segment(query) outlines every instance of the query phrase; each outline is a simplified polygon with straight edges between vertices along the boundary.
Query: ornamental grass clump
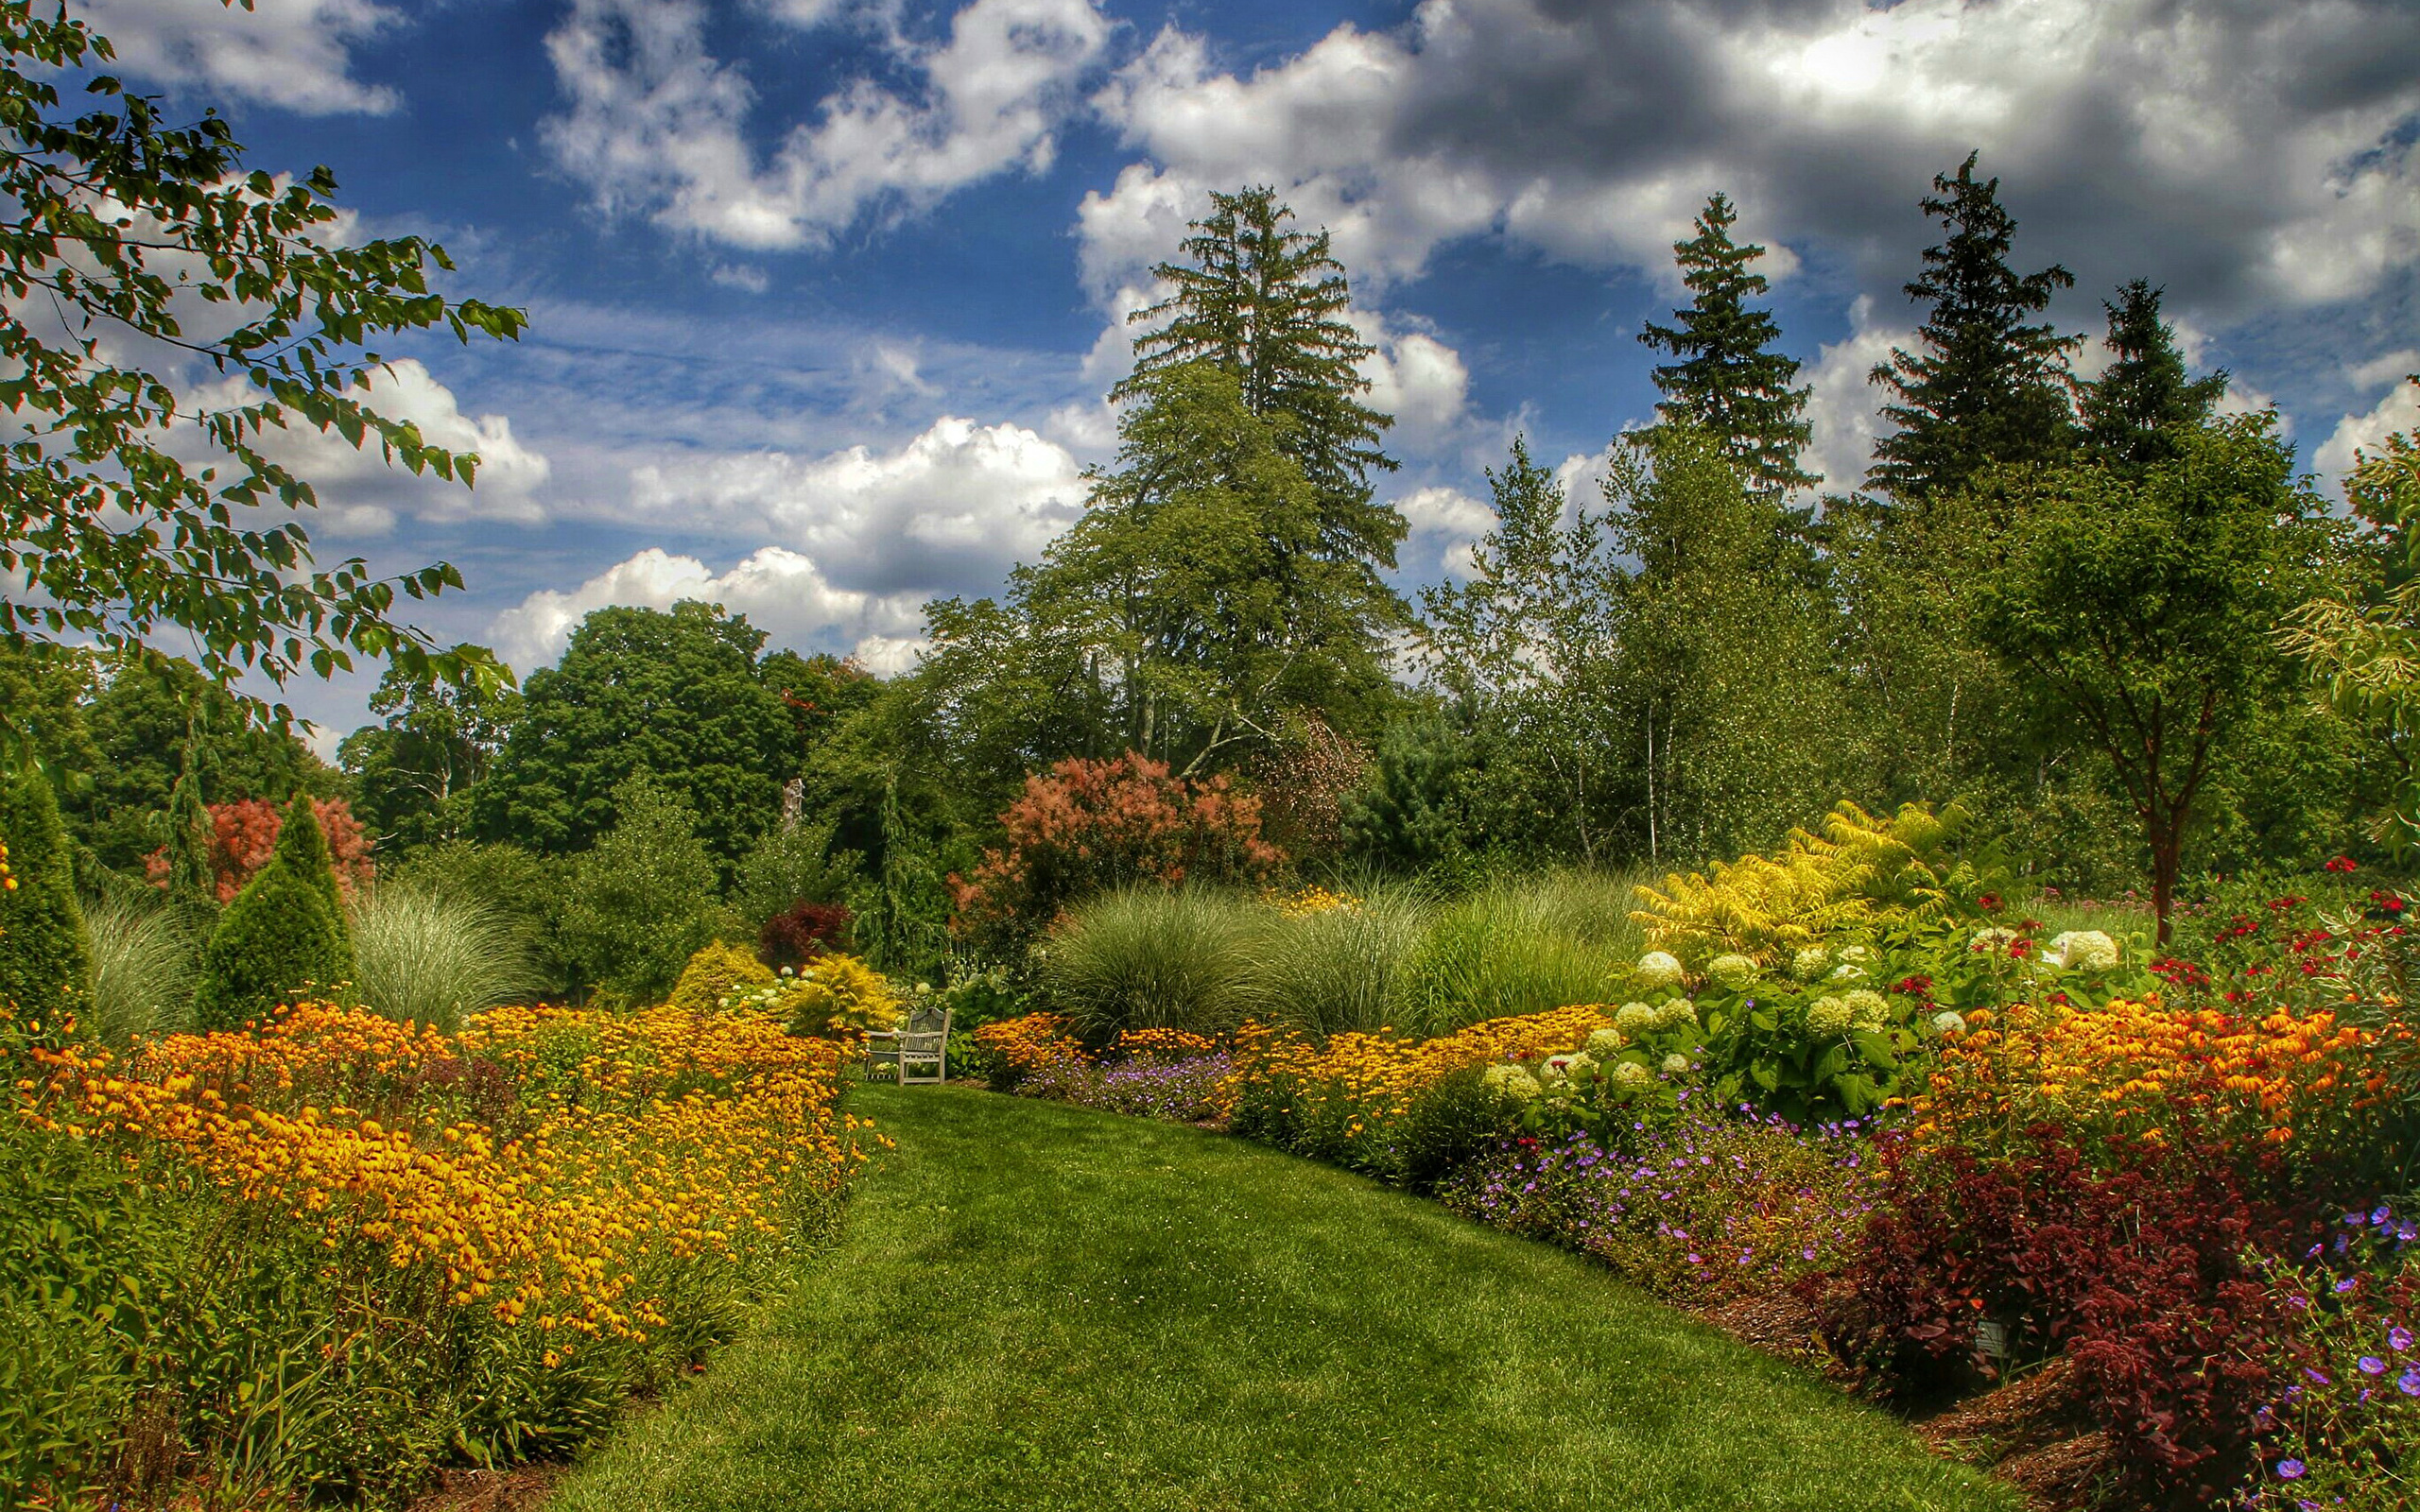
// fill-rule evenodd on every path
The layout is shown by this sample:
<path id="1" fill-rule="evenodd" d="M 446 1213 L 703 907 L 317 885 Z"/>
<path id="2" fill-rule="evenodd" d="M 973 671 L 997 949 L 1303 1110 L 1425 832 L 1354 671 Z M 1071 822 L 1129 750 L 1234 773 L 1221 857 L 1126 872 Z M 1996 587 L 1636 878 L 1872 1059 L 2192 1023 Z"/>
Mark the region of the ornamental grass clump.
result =
<path id="1" fill-rule="evenodd" d="M 1548 905 L 1552 898 L 1509 886 L 1495 886 L 1440 909 L 1400 973 L 1391 1022 L 1408 1033 L 1440 1037 L 1486 1021 L 1544 1013 L 1568 1005 L 1602 1001 L 1613 989 L 1623 959 L 1606 945 L 1570 931 Z"/>
<path id="2" fill-rule="evenodd" d="M 1248 919 L 1233 945 L 1240 968 L 1236 990 L 1243 1015 L 1265 1023 L 1285 1024 L 1316 1039 L 1340 1032 L 1373 1032 L 1389 1023 L 1410 989 L 1412 962 L 1427 931 L 1434 908 L 1415 887 L 1394 885 L 1368 888 L 1357 899 L 1322 893 L 1320 906 L 1305 906 L 1299 896 Z"/>
<path id="3" fill-rule="evenodd" d="M 90 900 L 83 907 L 92 953 L 93 975 L 90 1001 L 80 1019 L 84 1029 L 106 1043 L 122 1046 L 137 1035 L 159 1036 L 189 1028 L 196 948 L 181 912 L 159 903 L 125 898 L 102 898 Z"/>
<path id="4" fill-rule="evenodd" d="M 1250 934 L 1269 914 L 1248 899 L 1219 889 L 1131 887 L 1103 894 L 1080 907 L 1042 948 L 1038 977 L 1048 1001 L 1089 1044 L 1105 1045 L 1125 1029 L 1160 1026 L 1214 1034 L 1235 1026 L 1245 1014 Z"/>
<path id="5" fill-rule="evenodd" d="M 425 887 L 389 883 L 363 891 L 353 911 L 354 988 L 362 1005 L 388 1018 L 453 1032 L 471 1013 L 536 996 L 547 983 L 527 931 L 506 914 L 471 897 L 450 897 Z"/>

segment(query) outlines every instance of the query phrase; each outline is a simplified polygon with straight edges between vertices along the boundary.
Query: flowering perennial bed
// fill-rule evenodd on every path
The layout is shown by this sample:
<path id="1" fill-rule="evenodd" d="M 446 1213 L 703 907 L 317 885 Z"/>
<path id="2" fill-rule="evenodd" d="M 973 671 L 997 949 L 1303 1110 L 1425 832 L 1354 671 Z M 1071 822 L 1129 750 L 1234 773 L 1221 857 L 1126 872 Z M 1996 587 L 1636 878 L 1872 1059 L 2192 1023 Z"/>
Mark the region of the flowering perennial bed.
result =
<path id="1" fill-rule="evenodd" d="M 855 1122 L 838 1108 L 843 1046 L 792 1036 L 769 1016 L 650 1009 L 625 1016 L 557 1007 L 508 1007 L 476 1016 L 455 1037 L 323 1004 L 303 1004 L 252 1032 L 174 1036 L 120 1058 L 21 1026 L 9 1154 L 33 1164 L 63 1146 L 109 1154 L 110 1203 L 134 1220 L 64 1234 L 60 1265 L 123 1277 L 122 1294 L 100 1305 L 66 1287 L 55 1320 L 101 1367 L 107 1388 L 84 1403 L 98 1443 L 126 1440 L 129 1419 L 153 1441 L 142 1465 L 66 1452 L 13 1469 L 15 1498 L 72 1501 L 79 1485 L 135 1490 L 242 1463 L 246 1495 L 315 1494 L 395 1502 L 446 1458 L 491 1463 L 575 1444 L 610 1419 L 624 1398 L 686 1366 L 738 1326 L 782 1256 L 823 1234 L 856 1153 Z M 243 1330 L 251 1360 L 197 1359 L 220 1323 Z"/>

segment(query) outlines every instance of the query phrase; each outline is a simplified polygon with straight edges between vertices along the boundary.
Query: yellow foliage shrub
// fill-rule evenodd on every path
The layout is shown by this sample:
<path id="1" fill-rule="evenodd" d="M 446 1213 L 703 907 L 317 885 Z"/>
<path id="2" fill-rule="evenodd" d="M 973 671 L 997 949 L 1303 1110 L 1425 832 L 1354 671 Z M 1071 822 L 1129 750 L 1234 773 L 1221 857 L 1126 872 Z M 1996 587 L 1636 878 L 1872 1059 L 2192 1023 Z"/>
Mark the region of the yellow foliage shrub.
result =
<path id="1" fill-rule="evenodd" d="M 1795 828 L 1778 852 L 1711 864 L 1704 872 L 1668 874 L 1663 891 L 1642 884 L 1635 891 L 1642 906 L 1631 916 L 1643 926 L 1651 943 L 1699 963 L 1716 954 L 1737 952 L 1774 963 L 1800 948 L 1896 919 L 1930 917 L 1951 906 L 1954 884 L 1970 880 L 1963 864 L 1947 857 L 1946 845 L 1969 816 L 1955 803 L 1936 815 L 1926 805 L 1910 803 L 1886 821 L 1845 800 L 1825 819 L 1822 836 Z"/>
<path id="2" fill-rule="evenodd" d="M 685 965 L 671 992 L 667 1005 L 682 1012 L 711 1013 L 729 1006 L 725 1000 L 740 988 L 775 986 L 779 978 L 743 947 L 714 940 L 694 954 Z"/>
<path id="3" fill-rule="evenodd" d="M 870 1032 L 895 1028 L 905 1014 L 901 1001 L 885 976 L 855 956 L 835 954 L 820 957 L 802 969 L 794 980 L 784 986 L 779 1000 L 780 1009 L 787 1014 L 792 1034 L 838 1039 L 856 1038 Z"/>

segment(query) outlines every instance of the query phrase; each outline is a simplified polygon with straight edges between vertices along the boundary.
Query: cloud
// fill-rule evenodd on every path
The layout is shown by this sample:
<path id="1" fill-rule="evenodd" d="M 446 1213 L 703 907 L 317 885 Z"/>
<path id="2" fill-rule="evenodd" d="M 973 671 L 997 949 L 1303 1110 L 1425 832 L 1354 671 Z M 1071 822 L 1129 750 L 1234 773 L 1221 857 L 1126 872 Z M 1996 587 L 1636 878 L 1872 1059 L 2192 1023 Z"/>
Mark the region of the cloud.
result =
<path id="1" fill-rule="evenodd" d="M 805 649 L 863 644 L 884 670 L 896 670 L 913 657 L 920 599 L 874 595 L 834 587 L 812 558 L 782 547 L 767 545 L 721 574 L 715 574 L 698 558 L 648 547 L 569 591 L 541 590 L 494 618 L 489 635 L 497 653 L 523 673 L 557 661 L 581 619 L 610 605 L 668 609 L 681 600 L 711 601 L 748 617 L 775 644 Z"/>
<path id="2" fill-rule="evenodd" d="M 1442 450 L 1457 436 L 1469 412 L 1469 372 L 1459 352 L 1429 334 L 1419 330 L 1394 331 L 1374 311 L 1354 311 L 1354 321 L 1364 342 L 1374 350 L 1361 364 L 1360 373 L 1372 383 L 1363 402 L 1396 420 L 1386 442 L 1390 450 L 1427 455 Z"/>
<path id="3" fill-rule="evenodd" d="M 473 489 L 387 462 L 374 439 L 362 449 L 295 418 L 287 429 L 269 428 L 254 442 L 264 454 L 314 486 L 327 525 L 335 535 L 383 535 L 393 529 L 399 516 L 440 522 L 475 520 L 534 524 L 547 514 L 538 495 L 551 477 L 548 457 L 519 441 L 509 418 L 500 414 L 464 415 L 454 394 L 417 360 L 406 358 L 373 376 L 365 403 L 386 418 L 416 424 L 424 441 L 458 452 L 475 452 L 479 459 Z M 211 385 L 195 395 L 200 406 L 220 408 L 258 402 L 258 393 L 242 378 L 232 378 Z"/>
<path id="4" fill-rule="evenodd" d="M 2145 272 L 2168 282 L 2177 303 L 2231 312 L 2272 300 L 2308 302 L 2353 298 L 2420 258 L 2420 174 L 2410 124 L 2420 108 L 2420 12 L 2398 0 L 2049 0 L 1987 6 L 1964 0 L 1716 0 L 1685 6 L 1666 0 L 1425 0 L 1403 26 L 1377 32 L 1343 24 L 1300 54 L 1246 74 L 1222 70 L 1203 38 L 1168 26 L 1095 96 L 1102 117 L 1145 156 L 1080 209 L 1085 274 L 1097 291 L 1114 286 L 1164 250 L 1209 187 L 1273 180 L 1308 223 L 1329 226 L 1355 275 L 1383 283 L 1419 273 L 1442 242 L 1496 233 L 1577 264 L 1657 269 L 1710 190 L 1727 189 L 1743 208 L 1742 232 L 1773 246 L 1825 241 L 1876 291 L 1904 277 L 1910 244 L 1926 232 L 1913 202 L 1931 178 L 1979 145 L 2023 225 L 2021 257 L 2068 262 L 2090 291 Z"/>
<path id="5" fill-rule="evenodd" d="M 1424 487 L 1393 502 L 1410 527 L 1409 546 L 1403 564 L 1407 571 L 1422 577 L 1436 570 L 1467 578 L 1473 569 L 1471 547 L 1498 524 L 1492 507 L 1450 486 Z"/>
<path id="6" fill-rule="evenodd" d="M 391 112 L 401 101 L 396 92 L 384 86 L 366 86 L 351 77 L 351 48 L 401 23 L 403 11 L 373 0 L 258 0 L 251 12 L 205 0 L 81 0 L 76 9 L 117 51 L 115 69 L 143 79 L 173 84 L 195 84 L 306 114 Z"/>
<path id="7" fill-rule="evenodd" d="M 1079 513 L 1086 491 L 1080 468 L 1066 450 L 1026 427 L 943 416 L 895 452 L 857 445 L 817 457 L 774 451 L 719 455 L 641 466 L 632 472 L 631 512 L 644 520 L 677 520 L 731 533 L 766 536 L 811 553 L 839 581 L 870 592 L 991 592 L 1011 564 L 1032 560 Z"/>
<path id="8" fill-rule="evenodd" d="M 1817 359 L 1801 373 L 1810 391 L 1806 414 L 1812 434 L 1801 464 L 1823 479 L 1819 490 L 1845 495 L 1861 489 L 1876 441 L 1890 428 L 1878 413 L 1885 392 L 1869 380 L 1874 367 L 1889 361 L 1893 348 L 1915 349 L 1919 338 L 1913 329 L 1878 324 L 1872 298 L 1858 295 L 1851 306 L 1851 332 L 1837 342 L 1822 345 Z"/>
<path id="9" fill-rule="evenodd" d="M 860 77 L 820 101 L 761 164 L 745 130 L 759 97 L 742 72 L 706 50 L 707 10 L 701 0 L 578 0 L 545 44 L 570 108 L 545 122 L 544 137 L 562 166 L 589 185 L 606 210 L 649 213 L 663 225 L 752 250 L 819 247 L 872 211 L 921 212 L 960 187 L 1011 169 L 1042 170 L 1053 160 L 1057 124 L 1079 101 L 1077 86 L 1108 44 L 1112 25 L 1090 0 L 976 0 L 954 16 L 945 43 L 894 42 L 899 67 L 922 77 L 912 95 Z M 792 19 L 824 20 L 830 6 L 784 6 Z"/>
<path id="10" fill-rule="evenodd" d="M 2344 415 L 2327 440 L 2313 455 L 2312 465 L 2322 476 L 2339 483 L 2355 466 L 2358 453 L 2380 453 L 2389 435 L 2399 433 L 2420 438 L 2420 383 L 2408 378 L 2393 387 L 2373 409 L 2364 415 Z"/>

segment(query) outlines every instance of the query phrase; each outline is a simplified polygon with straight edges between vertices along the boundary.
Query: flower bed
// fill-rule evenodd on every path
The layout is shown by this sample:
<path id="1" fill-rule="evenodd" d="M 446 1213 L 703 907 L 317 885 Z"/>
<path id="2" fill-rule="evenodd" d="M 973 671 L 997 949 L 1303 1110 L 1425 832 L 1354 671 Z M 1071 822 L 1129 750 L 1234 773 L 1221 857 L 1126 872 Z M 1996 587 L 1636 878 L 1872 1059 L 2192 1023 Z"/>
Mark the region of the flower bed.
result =
<path id="1" fill-rule="evenodd" d="M 251 1034 L 179 1035 L 117 1059 L 14 1022 L 15 1104 L 3 1154 L 29 1193 L 69 1184 L 85 1198 L 35 1258 L 51 1282 L 33 1304 L 49 1341 L 40 1386 L 0 1411 L 78 1420 L 48 1458 L 0 1466 L 13 1505 L 45 1495 L 62 1505 L 101 1486 L 141 1491 L 196 1474 L 237 1477 L 241 1490 L 396 1503 L 447 1459 L 492 1463 L 569 1449 L 609 1421 L 631 1392 L 666 1381 L 738 1326 L 785 1255 L 824 1232 L 856 1154 L 853 1121 L 838 1108 L 843 1046 L 792 1036 L 763 1015 L 510 1007 L 476 1016 L 455 1037 L 324 1005 L 302 1005 Z"/>

